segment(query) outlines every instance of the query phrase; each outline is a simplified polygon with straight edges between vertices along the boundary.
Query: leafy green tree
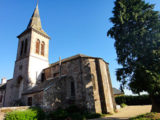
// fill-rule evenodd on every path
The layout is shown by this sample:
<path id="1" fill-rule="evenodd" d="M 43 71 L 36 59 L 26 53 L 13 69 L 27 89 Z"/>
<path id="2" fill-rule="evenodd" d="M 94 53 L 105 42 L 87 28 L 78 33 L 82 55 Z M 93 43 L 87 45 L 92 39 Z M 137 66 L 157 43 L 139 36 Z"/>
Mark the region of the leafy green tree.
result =
<path id="1" fill-rule="evenodd" d="M 115 45 L 117 56 L 117 61 L 122 67 L 117 69 L 117 80 L 121 82 L 121 86 L 129 86 L 131 90 L 135 93 L 139 93 L 143 91 L 148 92 L 151 98 L 152 102 L 152 112 L 160 112 L 160 16 L 159 12 L 154 10 L 154 5 L 146 2 L 142 0 L 115 0 L 115 6 L 113 11 L 113 15 L 110 19 L 113 24 L 113 27 L 109 29 L 107 35 L 115 39 Z"/>

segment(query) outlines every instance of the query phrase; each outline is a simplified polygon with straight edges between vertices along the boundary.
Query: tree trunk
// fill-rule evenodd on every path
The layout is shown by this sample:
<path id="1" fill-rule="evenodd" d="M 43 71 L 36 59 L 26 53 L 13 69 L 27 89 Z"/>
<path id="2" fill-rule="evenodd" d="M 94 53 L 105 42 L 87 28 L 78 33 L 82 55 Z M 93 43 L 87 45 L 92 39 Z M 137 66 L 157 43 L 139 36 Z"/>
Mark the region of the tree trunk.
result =
<path id="1" fill-rule="evenodd" d="M 156 112 L 160 113 L 160 97 L 156 96 L 151 96 L 152 106 L 151 112 Z"/>

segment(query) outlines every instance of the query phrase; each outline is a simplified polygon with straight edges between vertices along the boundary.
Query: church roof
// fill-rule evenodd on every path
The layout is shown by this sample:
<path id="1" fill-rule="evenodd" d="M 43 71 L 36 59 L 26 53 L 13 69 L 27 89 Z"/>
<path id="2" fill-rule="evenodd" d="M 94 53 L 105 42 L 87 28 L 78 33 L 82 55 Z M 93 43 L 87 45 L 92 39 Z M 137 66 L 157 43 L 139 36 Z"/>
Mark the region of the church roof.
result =
<path id="1" fill-rule="evenodd" d="M 27 27 L 28 28 L 32 28 L 32 27 L 36 28 L 40 30 L 42 29 L 41 21 L 39 13 L 38 3 L 34 11 L 29 23 Z"/>
<path id="2" fill-rule="evenodd" d="M 46 80 L 42 83 L 41 84 L 34 87 L 23 92 L 23 95 L 34 94 L 34 93 L 38 93 L 44 90 L 50 86 L 52 86 L 54 82 L 55 81 L 59 80 L 64 79 L 67 77 L 65 76 L 60 77 L 62 78 L 57 77 L 53 79 L 49 80 Z"/>
<path id="3" fill-rule="evenodd" d="M 105 63 L 109 64 L 101 58 L 99 57 L 95 57 L 89 56 L 82 54 L 78 54 L 73 56 L 72 56 L 61 60 L 62 63 L 66 62 L 79 58 L 85 58 L 98 59 L 102 59 Z M 56 62 L 51 64 L 50 65 L 51 68 L 53 66 L 59 64 L 59 61 Z"/>
<path id="4" fill-rule="evenodd" d="M 30 30 L 32 29 L 33 30 L 36 32 L 39 32 L 37 33 L 41 34 L 46 37 L 50 39 L 50 37 L 46 34 L 42 28 L 40 16 L 39 12 L 38 3 L 31 17 L 28 25 L 27 28 L 23 33 L 18 36 L 18 38 L 22 35 L 26 33 Z"/>

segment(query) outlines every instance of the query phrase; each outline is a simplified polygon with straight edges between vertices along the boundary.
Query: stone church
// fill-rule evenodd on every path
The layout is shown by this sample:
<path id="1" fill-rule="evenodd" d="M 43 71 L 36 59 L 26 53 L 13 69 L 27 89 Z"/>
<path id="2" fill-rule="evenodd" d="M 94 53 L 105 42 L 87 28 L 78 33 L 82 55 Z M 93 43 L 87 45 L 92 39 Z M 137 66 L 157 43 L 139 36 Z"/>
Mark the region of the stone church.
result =
<path id="1" fill-rule="evenodd" d="M 93 57 L 80 54 L 64 59 L 52 64 L 49 64 L 48 55 L 49 47 L 49 43 L 50 37 L 44 31 L 42 28 L 41 23 L 39 12 L 38 5 L 37 5 L 32 16 L 28 25 L 25 31 L 21 33 L 18 37 L 19 41 L 18 45 L 17 56 L 15 63 L 13 78 L 10 80 L 2 79 L 2 83 L 0 86 L 0 106 L 3 107 L 16 106 L 20 105 L 27 106 L 39 106 L 45 109 L 49 110 L 53 110 L 59 107 L 66 107 L 72 104 L 87 108 L 90 112 L 105 113 L 112 113 L 116 109 L 116 105 L 113 94 L 112 85 L 109 72 L 108 63 L 101 58 Z"/>

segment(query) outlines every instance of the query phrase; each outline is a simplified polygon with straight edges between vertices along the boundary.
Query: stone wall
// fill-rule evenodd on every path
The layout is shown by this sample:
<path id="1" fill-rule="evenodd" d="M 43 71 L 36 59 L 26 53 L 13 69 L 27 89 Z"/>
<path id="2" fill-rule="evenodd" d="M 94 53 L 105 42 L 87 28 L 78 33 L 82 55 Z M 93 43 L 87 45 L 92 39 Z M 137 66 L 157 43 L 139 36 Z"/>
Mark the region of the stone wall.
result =
<path id="1" fill-rule="evenodd" d="M 43 108 L 49 110 L 54 110 L 60 107 L 64 108 L 65 106 L 66 108 L 67 102 L 67 85 L 66 81 L 67 82 L 65 78 L 60 78 L 62 79 L 54 79 L 53 83 L 47 88 L 43 91 L 44 96 L 43 97 Z"/>
<path id="2" fill-rule="evenodd" d="M 39 92 L 27 95 L 23 95 L 22 100 L 24 104 L 24 105 L 28 105 L 28 98 L 31 97 L 32 97 L 32 105 L 35 106 L 39 107 L 43 107 L 43 91 Z"/>
<path id="3" fill-rule="evenodd" d="M 86 67 L 83 67 L 83 71 L 84 70 L 87 68 L 89 69 L 87 70 L 86 70 L 82 76 L 83 76 L 84 83 L 87 82 L 87 84 L 85 84 L 86 100 L 87 103 L 85 104 L 88 105 L 93 109 L 90 111 L 94 111 L 98 113 L 113 113 L 116 108 L 115 106 L 116 106 L 113 94 L 111 81 L 108 67 L 108 63 L 107 63 L 101 59 L 97 58 L 87 58 L 89 59 L 83 58 L 83 62 L 85 63 L 82 65 Z M 88 90 L 87 88 L 89 87 L 90 89 Z M 89 100 L 86 99 L 91 99 Z M 88 77 L 85 77 L 86 76 Z"/>
<path id="4" fill-rule="evenodd" d="M 93 91 L 93 86 L 91 78 L 90 69 L 89 60 L 84 58 L 84 59 L 80 57 L 76 59 L 75 59 L 65 62 L 62 63 L 61 68 L 61 77 L 64 77 L 65 75 L 65 79 L 62 79 L 57 81 L 54 79 L 60 76 L 59 70 L 60 72 L 60 68 L 59 64 L 52 65 L 52 66 L 44 70 L 46 76 L 46 80 L 50 80 L 53 79 L 55 83 L 54 84 L 53 86 L 46 91 L 45 90 L 44 97 L 45 95 L 47 96 L 43 98 L 45 99 L 44 103 L 46 107 L 49 106 L 55 106 L 52 108 L 57 108 L 58 104 L 56 101 L 60 102 L 59 105 L 63 106 L 68 105 L 75 104 L 82 107 L 86 107 L 89 110 L 95 112 L 95 107 Z M 74 82 L 75 92 L 75 96 L 72 96 L 71 93 L 71 82 Z M 48 100 L 52 98 L 58 98 L 56 99 L 51 99 L 54 101 L 50 101 Z M 57 89 L 57 86 L 59 86 L 59 89 Z M 45 98 L 49 97 L 50 98 L 46 99 Z M 58 74 L 57 76 L 54 74 Z M 56 102 L 56 106 L 55 104 Z"/>
<path id="5" fill-rule="evenodd" d="M 13 96 L 17 94 L 18 91 L 17 90 L 15 94 L 13 91 L 13 90 L 16 91 L 12 88 L 14 87 L 14 83 L 13 80 L 9 80 L 8 82 L 7 80 L 6 91 L 5 98 L 4 107 L 7 107 L 12 106 L 13 102 Z"/>
<path id="6" fill-rule="evenodd" d="M 51 105 L 53 109 L 54 108 L 58 108 L 56 107 L 60 105 L 64 106 L 64 104 L 67 105 L 69 104 L 69 100 L 75 104 L 81 106 L 86 107 L 89 111 L 93 112 L 102 113 L 113 113 L 115 109 L 115 103 L 112 89 L 111 80 L 109 74 L 108 64 L 101 59 L 97 58 L 78 57 L 77 59 L 71 59 L 73 60 L 63 62 L 61 66 L 61 77 L 66 76 L 65 80 L 55 81 L 54 85 L 50 88 L 46 91 L 45 90 L 44 96 L 49 97 L 47 100 L 46 98 L 44 103 L 46 107 Z M 59 78 L 60 76 L 60 67 L 58 63 L 44 70 L 46 76 L 46 80 L 50 80 L 52 79 Z M 75 95 L 74 99 L 70 100 L 72 98 L 71 95 L 71 89 L 70 82 L 74 80 L 75 88 Z M 58 97 L 57 98 L 58 103 L 59 101 L 59 105 L 57 104 L 56 99 L 53 99 L 53 101 L 49 101 L 52 97 L 54 98 Z M 55 89 L 58 87 L 54 86 L 58 83 L 59 89 Z M 57 96 L 60 95 L 63 94 L 63 96 Z M 46 96 L 49 95 L 51 96 Z"/>
<path id="7" fill-rule="evenodd" d="M 5 90 L 0 90 L 0 107 L 3 107 L 4 102 L 5 98 L 4 100 L 5 94 Z"/>
<path id="8" fill-rule="evenodd" d="M 115 99 L 111 96 L 113 96 L 112 90 L 111 92 L 112 86 L 110 84 L 109 80 L 110 80 L 108 75 L 106 66 L 107 66 L 105 62 L 103 60 L 99 59 L 98 62 L 100 69 L 100 73 L 102 77 L 102 82 L 101 80 L 102 84 L 103 88 L 102 88 L 104 92 L 104 98 L 106 106 L 107 112 L 109 113 L 113 113 L 114 111 L 114 106 L 113 99 Z"/>
<path id="9" fill-rule="evenodd" d="M 98 85 L 98 79 L 96 66 L 95 59 L 89 59 L 90 66 L 91 72 L 91 78 L 93 85 L 93 91 L 94 95 L 95 107 L 94 105 L 95 109 L 95 112 L 98 113 L 102 113 L 101 104 L 100 96 L 99 93 L 99 89 L 100 89 Z"/>
<path id="10" fill-rule="evenodd" d="M 80 59 L 76 59 L 66 62 L 62 63 L 61 66 L 61 73 L 60 72 L 60 68 L 59 64 L 56 64 L 44 70 L 46 76 L 46 80 L 48 80 L 58 78 L 60 77 L 60 73 L 62 78 L 63 76 L 67 76 L 67 80 L 66 87 L 67 85 L 68 89 L 66 89 L 66 91 L 67 96 L 65 97 L 69 98 L 71 95 L 71 89 L 68 88 L 72 87 L 69 85 L 71 85 L 71 81 L 75 82 L 74 83 L 75 89 L 75 98 L 77 103 L 79 103 L 79 101 L 82 101 L 83 97 L 82 99 L 83 93 L 81 92 L 85 90 L 84 89 L 82 83 L 82 78 L 81 67 L 81 63 Z"/>
<path id="11" fill-rule="evenodd" d="M 95 107 L 94 95 L 93 88 L 94 90 L 93 83 L 91 77 L 91 67 L 89 59 L 84 58 L 80 58 L 82 59 L 82 80 L 84 92 L 83 94 L 84 100 L 84 105 L 88 110 L 92 112 L 96 112 Z"/>
<path id="12" fill-rule="evenodd" d="M 111 77 L 110 76 L 109 66 L 110 65 L 106 64 L 106 70 L 108 78 L 108 82 L 110 86 L 111 97 L 113 98 L 111 98 L 113 103 L 113 108 L 115 112 L 117 108 L 116 109 L 116 104 L 115 97 L 112 85 Z"/>
<path id="13" fill-rule="evenodd" d="M 4 113 L 2 112 L 6 113 L 8 110 L 8 112 L 18 110 L 25 110 L 29 109 L 29 106 L 24 106 L 20 107 L 6 107 L 0 108 L 0 112 L 1 112 Z"/>

